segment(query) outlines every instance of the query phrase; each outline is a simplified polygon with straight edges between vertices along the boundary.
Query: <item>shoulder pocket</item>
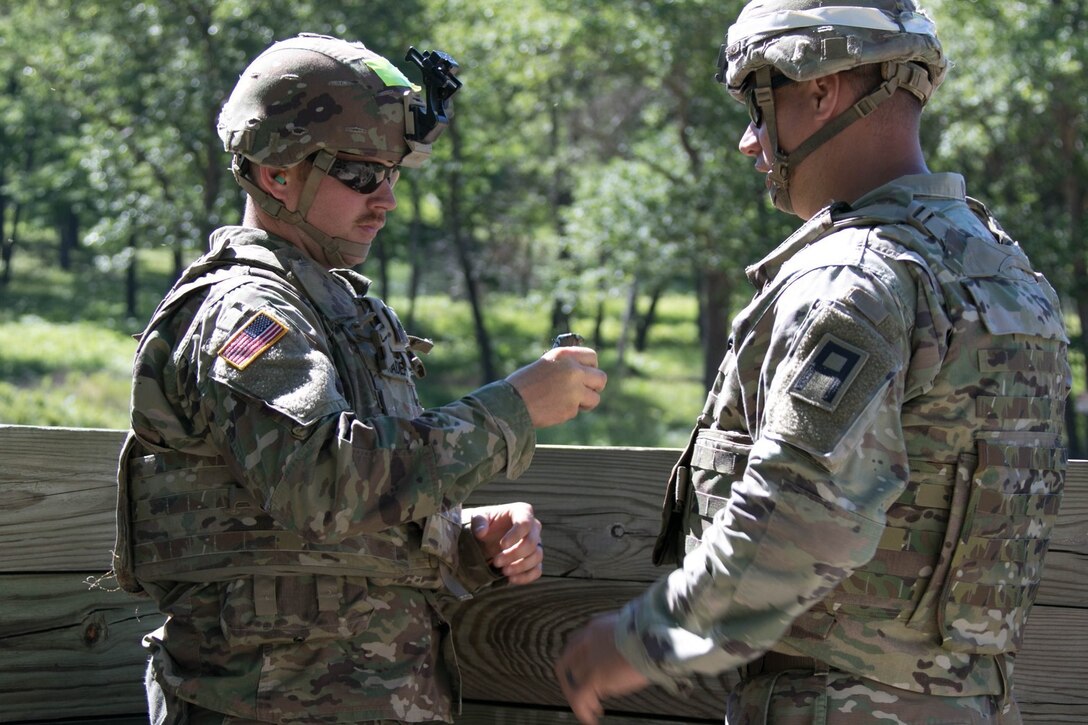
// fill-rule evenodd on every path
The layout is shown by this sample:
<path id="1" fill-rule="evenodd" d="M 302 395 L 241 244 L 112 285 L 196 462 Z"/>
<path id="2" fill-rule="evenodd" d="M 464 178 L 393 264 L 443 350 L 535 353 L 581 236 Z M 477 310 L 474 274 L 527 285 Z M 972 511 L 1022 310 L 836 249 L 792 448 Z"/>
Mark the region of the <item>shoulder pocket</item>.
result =
<path id="1" fill-rule="evenodd" d="M 972 300 L 985 327 L 992 335 L 1021 334 L 1068 342 L 1056 294 L 1046 281 L 1038 278 L 988 277 L 971 277 L 963 280 L 963 284 Z"/>

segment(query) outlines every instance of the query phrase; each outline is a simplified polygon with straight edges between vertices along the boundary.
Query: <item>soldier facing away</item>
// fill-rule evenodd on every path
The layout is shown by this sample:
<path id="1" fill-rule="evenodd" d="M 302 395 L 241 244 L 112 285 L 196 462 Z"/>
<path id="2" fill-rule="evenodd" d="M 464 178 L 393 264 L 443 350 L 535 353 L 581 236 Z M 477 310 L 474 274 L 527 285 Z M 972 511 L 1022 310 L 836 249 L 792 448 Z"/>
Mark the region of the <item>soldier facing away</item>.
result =
<path id="1" fill-rule="evenodd" d="M 347 267 L 361 263 L 395 203 L 394 188 L 402 166 L 419 166 L 450 117 L 449 97 L 460 85 L 448 55 L 413 53 L 424 74 L 426 97 L 393 65 L 361 44 L 308 33 L 268 47 L 243 73 L 219 118 L 219 133 L 233 158 L 233 174 L 248 195 L 243 224 L 214 231 L 210 251 L 190 266 L 156 310 L 140 341 L 135 359 L 130 434 L 120 457 L 116 573 L 125 589 L 148 592 L 168 619 L 144 639 L 150 655 L 146 683 L 152 724 L 449 722 L 459 703 L 459 680 L 440 603 L 451 595 L 462 599 L 498 580 L 524 585 L 539 578 L 543 557 L 539 522 L 527 503 L 461 510 L 470 492 L 500 473 L 515 479 L 533 458 L 536 428 L 558 424 L 596 406 L 606 381 L 593 350 L 577 346 L 554 349 L 535 362 L 448 405 L 423 411 L 414 390 L 428 342 L 407 334 L 390 307 L 368 294 L 368 280 Z"/>
<path id="2" fill-rule="evenodd" d="M 655 560 L 681 565 L 619 611 L 596 618 L 570 638 L 555 674 L 580 721 L 596 723 L 604 699 L 658 683 L 674 691 L 690 685 L 690 677 L 738 668 L 741 679 L 727 702 L 728 723 L 1019 723 L 1012 687 L 1014 664 L 1064 486 L 1063 409 L 1070 385 L 1066 335 L 1056 293 L 955 173 L 929 173 L 918 133 L 923 106 L 945 76 L 947 63 L 932 22 L 911 0 L 871 0 L 847 5 L 807 0 L 759 0 L 746 4 L 722 47 L 719 79 L 751 115 L 739 147 L 765 176 L 775 206 L 806 221 L 788 240 L 746 272 L 757 292 L 733 323 L 730 344 L 688 446 L 671 475 Z"/>

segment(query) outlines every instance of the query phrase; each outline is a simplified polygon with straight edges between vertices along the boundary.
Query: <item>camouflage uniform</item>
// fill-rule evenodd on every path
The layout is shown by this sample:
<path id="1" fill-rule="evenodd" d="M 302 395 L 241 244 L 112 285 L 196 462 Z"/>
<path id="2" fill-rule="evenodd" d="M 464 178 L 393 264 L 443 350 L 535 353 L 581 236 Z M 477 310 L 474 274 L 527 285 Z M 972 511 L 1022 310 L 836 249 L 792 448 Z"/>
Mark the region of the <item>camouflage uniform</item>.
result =
<path id="1" fill-rule="evenodd" d="M 461 517 L 459 504 L 474 488 L 501 472 L 516 477 L 528 466 L 536 440 L 525 406 L 508 382 L 490 384 L 453 404 L 423 412 L 415 400 L 412 380 L 418 361 L 392 311 L 366 294 L 367 280 L 346 270 L 329 272 L 294 247 L 257 229 L 227 227 L 213 234 L 213 251 L 193 264 L 163 302 L 142 338 L 135 361 L 132 438 L 122 458 L 123 505 L 118 554 L 170 619 L 145 641 L 151 652 L 150 679 L 167 694 L 214 711 L 271 722 L 353 722 L 388 718 L 406 721 L 449 720 L 458 685 L 437 600 L 450 586 L 461 595 L 493 579 Z M 282 330 L 266 347 L 239 351 L 231 344 L 265 314 Z M 338 327 L 355 341 L 350 349 L 339 349 Z"/>
<path id="2" fill-rule="evenodd" d="M 1019 722 L 1010 680 L 1064 486 L 1063 411 L 1070 384 L 1066 336 L 1056 293 L 981 204 L 967 197 L 962 177 L 950 173 L 903 176 L 848 204 L 836 203 L 819 212 L 747 274 L 758 293 L 734 321 L 730 344 L 691 440 L 670 479 L 655 561 L 683 563 L 622 611 L 615 629 L 616 645 L 631 664 L 652 680 L 672 688 L 692 675 L 739 668 L 742 680 L 728 702 L 728 723 Z M 749 105 L 775 206 L 791 212 L 793 171 L 812 151 L 893 97 L 926 103 L 948 68 L 932 22 L 911 0 L 869 0 L 844 5 L 812 0 L 754 0 L 746 4 L 722 46 L 718 78 L 736 99 Z M 878 85 L 787 152 L 779 144 L 774 89 L 789 81 L 807 81 L 863 66 L 880 70 Z"/>
<path id="3" fill-rule="evenodd" d="M 120 461 L 115 571 L 124 589 L 149 593 L 168 620 L 147 638 L 149 707 L 154 725 L 267 722 L 304 723 L 449 721 L 459 697 L 458 675 L 439 602 L 452 594 L 463 599 L 497 579 L 462 519 L 461 504 L 473 489 L 500 473 L 516 478 L 530 463 L 536 438 L 525 403 L 509 382 L 492 383 L 447 406 L 423 411 L 414 390 L 427 342 L 408 336 L 390 307 L 368 295 L 369 280 L 342 267 L 345 249 L 358 258 L 360 243 L 328 236 L 306 216 L 324 176 L 344 179 L 340 155 L 373 172 L 361 187 L 394 181 L 395 166 L 419 166 L 452 113 L 444 101 L 458 86 L 449 56 L 422 56 L 429 102 L 391 63 L 357 43 L 308 34 L 272 45 L 246 68 L 219 118 L 219 132 L 239 183 L 266 216 L 294 226 L 321 250 L 323 261 L 258 228 L 226 227 L 214 232 L 210 252 L 192 264 L 159 306 L 141 338 L 134 364 L 131 431 Z M 250 175 L 256 165 L 284 168 L 309 162 L 296 209 L 288 209 Z"/>
<path id="4" fill-rule="evenodd" d="M 1070 383 L 1065 334 L 1056 294 L 981 205 L 965 197 L 963 178 L 949 173 L 903 177 L 848 206 L 837 204 L 819 213 L 747 274 L 759 292 L 734 322 L 730 344 L 693 436 L 671 479 L 657 560 L 683 564 L 622 610 L 616 643 L 628 661 L 654 681 L 673 688 L 691 675 L 744 667 L 742 684 L 730 697 L 728 722 L 986 722 L 1019 720 L 1011 694 L 1012 664 L 1035 593 L 1064 482 L 1063 407 Z"/>

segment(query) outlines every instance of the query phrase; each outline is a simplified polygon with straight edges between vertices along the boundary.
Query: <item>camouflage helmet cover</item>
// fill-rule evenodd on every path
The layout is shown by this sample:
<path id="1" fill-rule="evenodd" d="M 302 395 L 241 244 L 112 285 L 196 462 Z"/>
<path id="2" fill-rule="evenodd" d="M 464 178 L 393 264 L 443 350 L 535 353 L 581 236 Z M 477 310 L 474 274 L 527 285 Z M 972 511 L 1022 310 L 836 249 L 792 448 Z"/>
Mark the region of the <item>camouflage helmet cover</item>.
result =
<path id="1" fill-rule="evenodd" d="M 408 105 L 418 101 L 419 90 L 391 62 L 360 44 L 318 34 L 301 34 L 297 37 L 272 44 L 245 69 L 218 118 L 218 132 L 226 150 L 261 165 L 291 167 L 322 149 L 401 164 L 413 151 L 405 137 L 411 117 Z"/>
<path id="2" fill-rule="evenodd" d="M 743 101 L 746 82 L 750 74 L 762 67 L 770 66 L 793 80 L 801 81 L 833 74 L 863 65 L 890 62 L 912 62 L 925 69 L 929 78 L 917 84 L 918 90 L 904 86 L 924 102 L 942 81 L 948 66 L 932 20 L 911 0 L 862 0 L 849 4 L 828 3 L 821 0 L 755 0 L 746 5 L 735 23 L 729 29 L 720 60 L 719 79 L 737 100 Z"/>

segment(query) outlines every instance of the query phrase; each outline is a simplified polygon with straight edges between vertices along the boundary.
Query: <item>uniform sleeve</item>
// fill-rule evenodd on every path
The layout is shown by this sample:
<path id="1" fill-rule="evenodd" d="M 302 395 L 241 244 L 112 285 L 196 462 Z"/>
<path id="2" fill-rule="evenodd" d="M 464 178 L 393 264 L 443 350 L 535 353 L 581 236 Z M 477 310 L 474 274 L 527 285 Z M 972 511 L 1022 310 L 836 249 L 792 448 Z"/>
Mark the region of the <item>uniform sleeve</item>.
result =
<path id="1" fill-rule="evenodd" d="M 309 306 L 278 286 L 254 283 L 231 292 L 206 308 L 194 323 L 179 357 L 197 369 L 194 376 L 178 366 L 179 384 L 194 386 L 198 418 L 206 418 L 208 433 L 242 482 L 278 521 L 313 542 L 328 542 L 421 519 L 464 500 L 473 489 L 501 472 L 513 479 L 527 468 L 535 447 L 535 434 L 526 407 L 515 389 L 506 382 L 492 383 L 451 404 L 425 411 L 417 417 L 359 416 L 351 409 L 319 322 Z"/>
<path id="2" fill-rule="evenodd" d="M 752 661 L 782 638 L 791 622 L 872 557 L 884 527 L 885 511 L 906 486 L 908 471 L 900 418 L 905 370 L 909 359 L 908 316 L 901 304 L 902 289 L 891 293 L 885 283 L 853 267 L 830 267 L 811 272 L 789 285 L 745 341 L 738 341 L 734 370 L 758 370 L 759 422 L 747 467 L 697 548 L 672 572 L 623 609 L 615 633 L 617 647 L 641 673 L 668 688 L 696 673 L 713 674 Z"/>

